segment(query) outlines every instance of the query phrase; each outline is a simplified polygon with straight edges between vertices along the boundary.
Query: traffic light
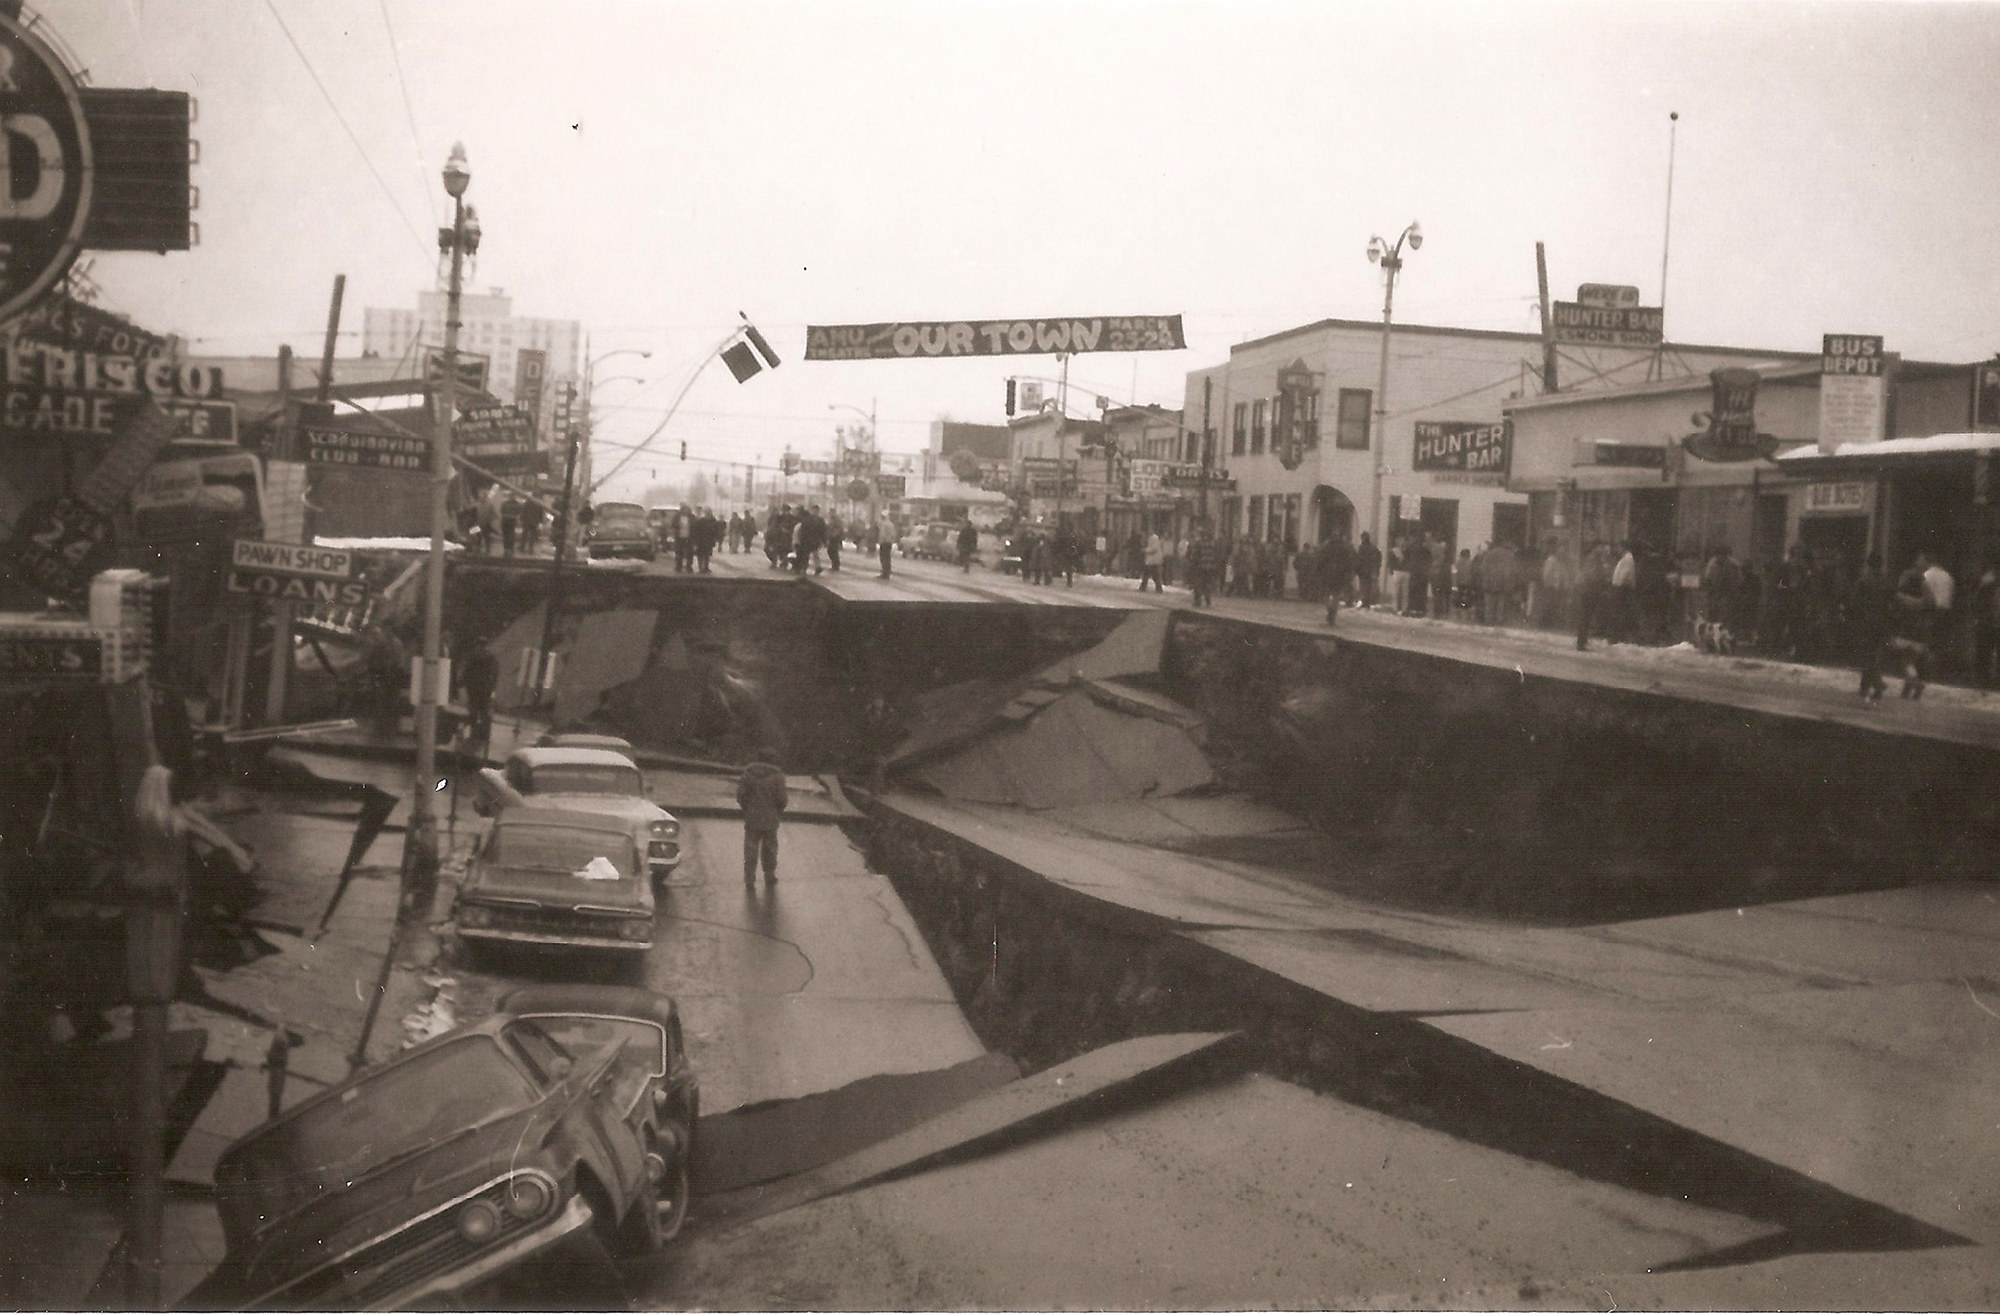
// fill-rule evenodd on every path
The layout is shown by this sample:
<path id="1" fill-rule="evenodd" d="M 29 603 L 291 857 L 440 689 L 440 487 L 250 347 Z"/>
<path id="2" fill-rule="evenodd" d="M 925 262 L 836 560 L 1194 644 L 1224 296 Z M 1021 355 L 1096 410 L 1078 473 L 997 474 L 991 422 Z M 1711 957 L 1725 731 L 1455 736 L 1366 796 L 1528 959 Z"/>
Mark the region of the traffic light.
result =
<path id="1" fill-rule="evenodd" d="M 684 462 L 687 460 L 687 444 L 684 439 L 680 445 L 680 460 Z"/>
<path id="2" fill-rule="evenodd" d="M 1007 378 L 1005 385 L 1005 414 L 1010 417 L 1014 416 L 1016 412 L 1016 381 L 1012 378 Z"/>

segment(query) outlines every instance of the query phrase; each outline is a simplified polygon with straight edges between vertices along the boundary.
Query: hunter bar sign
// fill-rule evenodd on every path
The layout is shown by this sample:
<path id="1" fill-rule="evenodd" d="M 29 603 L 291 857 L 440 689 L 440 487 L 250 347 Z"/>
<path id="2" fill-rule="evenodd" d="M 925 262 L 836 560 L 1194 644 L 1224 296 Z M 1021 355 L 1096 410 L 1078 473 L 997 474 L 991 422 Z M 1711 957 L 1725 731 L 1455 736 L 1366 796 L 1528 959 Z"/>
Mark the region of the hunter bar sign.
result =
<path id="1" fill-rule="evenodd" d="M 818 361 L 1032 355 L 1179 350 L 1186 347 L 1180 315 L 934 322 L 897 322 L 851 325 L 808 326 L 805 359 Z"/>
<path id="2" fill-rule="evenodd" d="M 1511 421 L 1495 424 L 1447 421 L 1443 422 L 1419 421 L 1415 425 L 1412 469 L 1418 471 L 1454 471 L 1505 475 L 1509 470 L 1511 451 Z"/>

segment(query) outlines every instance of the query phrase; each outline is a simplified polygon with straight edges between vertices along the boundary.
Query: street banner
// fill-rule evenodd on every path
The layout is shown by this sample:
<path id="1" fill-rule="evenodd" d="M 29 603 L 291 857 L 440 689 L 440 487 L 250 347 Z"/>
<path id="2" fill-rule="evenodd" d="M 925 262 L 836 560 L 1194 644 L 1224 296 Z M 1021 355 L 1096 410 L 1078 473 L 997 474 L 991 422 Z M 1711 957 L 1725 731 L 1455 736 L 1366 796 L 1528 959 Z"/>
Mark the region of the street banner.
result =
<path id="1" fill-rule="evenodd" d="M 1663 309 L 1658 307 L 1628 306 L 1594 306 L 1579 302 L 1556 301 L 1552 306 L 1552 331 L 1555 342 L 1573 345 L 1596 345 L 1641 348 L 1658 347 L 1663 341 Z"/>
<path id="2" fill-rule="evenodd" d="M 822 361 L 1067 354 L 1185 349 L 1181 315 L 1175 315 L 1009 320 L 899 322 L 847 325 L 808 326 L 805 359 Z"/>
<path id="3" fill-rule="evenodd" d="M 1414 471 L 1454 471 L 1506 475 L 1510 469 L 1512 431 L 1511 422 L 1490 423 L 1447 421 L 1417 421 L 1415 425 L 1412 467 Z"/>
<path id="4" fill-rule="evenodd" d="M 1828 455 L 1841 443 L 1880 442 L 1885 433 L 1886 385 L 1884 339 L 1878 335 L 1823 334 L 1822 370 L 1820 379 L 1818 449 Z"/>
<path id="5" fill-rule="evenodd" d="M 406 434 L 326 429 L 307 427 L 300 432 L 309 464 L 400 470 L 426 470 L 431 462 L 432 443 L 423 438 Z"/>

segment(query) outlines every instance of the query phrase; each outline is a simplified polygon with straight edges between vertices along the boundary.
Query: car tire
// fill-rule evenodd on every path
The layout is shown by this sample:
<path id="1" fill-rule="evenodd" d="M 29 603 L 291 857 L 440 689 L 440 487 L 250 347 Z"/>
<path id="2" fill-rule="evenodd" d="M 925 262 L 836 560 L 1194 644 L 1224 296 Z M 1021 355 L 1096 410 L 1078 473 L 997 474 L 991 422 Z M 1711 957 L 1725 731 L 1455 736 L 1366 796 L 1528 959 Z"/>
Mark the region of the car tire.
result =
<path id="1" fill-rule="evenodd" d="M 642 1186 L 629 1208 L 617 1239 L 615 1254 L 627 1260 L 644 1259 L 658 1254 L 667 1239 L 662 1230 L 662 1205 L 659 1187 L 649 1179 Z"/>
<path id="2" fill-rule="evenodd" d="M 663 1170 L 663 1179 L 657 1187 L 649 1187 L 657 1222 L 657 1230 L 662 1244 L 676 1238 L 686 1223 L 691 1201 L 690 1147 L 684 1147 Z"/>

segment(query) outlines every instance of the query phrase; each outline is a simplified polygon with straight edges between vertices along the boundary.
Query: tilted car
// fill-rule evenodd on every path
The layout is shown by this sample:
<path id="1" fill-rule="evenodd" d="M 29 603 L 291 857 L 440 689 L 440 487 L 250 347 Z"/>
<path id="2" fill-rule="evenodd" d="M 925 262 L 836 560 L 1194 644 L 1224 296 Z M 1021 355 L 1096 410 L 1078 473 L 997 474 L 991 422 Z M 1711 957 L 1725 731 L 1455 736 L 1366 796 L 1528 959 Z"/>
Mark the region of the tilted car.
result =
<path id="1" fill-rule="evenodd" d="M 228 1146 L 216 1164 L 216 1198 L 227 1249 L 219 1268 L 182 1300 L 183 1309 L 393 1309 L 449 1300 L 590 1228 L 614 1253 L 649 1254 L 677 1233 L 685 1219 L 699 1095 L 673 999 L 640 989 L 581 985 L 527 988 L 504 997 L 494 1017 L 419 1045 L 297 1105 Z"/>
<path id="2" fill-rule="evenodd" d="M 643 820 L 557 807 L 539 801 L 503 809 L 479 843 L 458 890 L 453 915 L 460 939 L 470 946 L 513 946 L 551 950 L 588 950 L 633 955 L 651 948 L 656 902 L 643 857 L 649 834 Z"/>
<path id="3" fill-rule="evenodd" d="M 648 519 L 647 509 L 637 504 L 612 502 L 597 504 L 587 537 L 588 555 L 593 558 L 638 557 L 650 562 L 657 558 L 658 540 Z"/>
<path id="4" fill-rule="evenodd" d="M 500 769 L 482 768 L 476 809 L 489 816 L 526 800 L 578 811 L 590 811 L 643 823 L 648 833 L 645 848 L 648 869 L 656 882 L 665 880 L 680 862 L 681 825 L 674 816 L 645 797 L 643 774 L 626 754 L 605 746 L 564 746 L 517 748 Z"/>

